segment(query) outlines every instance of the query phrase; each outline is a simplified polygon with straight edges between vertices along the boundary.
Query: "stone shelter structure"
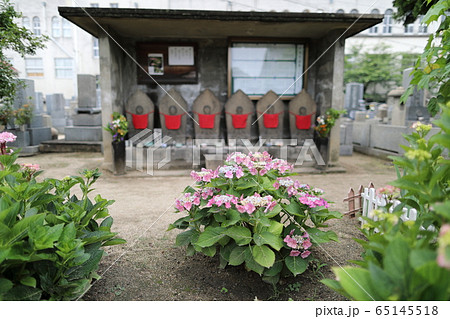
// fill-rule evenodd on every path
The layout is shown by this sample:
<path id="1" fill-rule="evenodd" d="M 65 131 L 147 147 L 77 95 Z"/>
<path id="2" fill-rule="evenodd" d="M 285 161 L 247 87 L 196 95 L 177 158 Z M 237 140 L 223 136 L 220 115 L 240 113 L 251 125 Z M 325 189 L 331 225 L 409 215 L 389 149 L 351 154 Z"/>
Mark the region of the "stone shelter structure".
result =
<path id="1" fill-rule="evenodd" d="M 317 109 L 312 119 L 331 107 L 341 109 L 344 104 L 343 76 L 345 39 L 381 22 L 384 16 L 374 14 L 357 16 L 350 14 L 320 13 L 195 11 L 191 10 L 177 10 L 59 7 L 60 15 L 99 39 L 101 100 L 103 127 L 109 122 L 111 113 L 115 111 L 124 113 L 129 98 L 138 90 L 145 92 L 154 105 L 154 128 L 161 128 L 164 135 L 173 136 L 173 143 L 179 150 L 205 131 L 218 129 L 219 138 L 226 141 L 235 136 L 257 143 L 260 135 L 273 139 L 291 139 L 301 135 L 291 136 L 292 123 L 289 102 L 302 92 L 306 92 L 316 104 Z M 326 161 L 330 166 L 339 161 L 339 125 L 335 126 L 330 137 Z M 196 100 L 204 90 L 209 90 L 219 103 L 218 107 L 211 105 L 211 110 L 203 107 L 204 113 L 198 111 Z M 258 121 L 257 103 L 270 91 L 269 101 L 278 100 L 266 113 L 266 117 Z M 112 166 L 111 138 L 107 132 L 103 132 L 104 166 Z M 247 105 L 230 105 L 237 93 Z M 291 111 L 298 115 L 309 116 L 300 112 L 312 108 L 305 105 L 305 110 L 298 106 Z M 304 141 L 299 138 L 291 153 L 299 152 Z M 165 92 L 173 92 L 176 97 L 168 98 Z M 258 110 L 268 106 L 266 101 L 260 104 Z M 202 132 L 195 126 L 202 122 Z M 209 115 L 200 120 L 199 114 Z M 220 113 L 215 115 L 213 123 L 211 114 Z"/>

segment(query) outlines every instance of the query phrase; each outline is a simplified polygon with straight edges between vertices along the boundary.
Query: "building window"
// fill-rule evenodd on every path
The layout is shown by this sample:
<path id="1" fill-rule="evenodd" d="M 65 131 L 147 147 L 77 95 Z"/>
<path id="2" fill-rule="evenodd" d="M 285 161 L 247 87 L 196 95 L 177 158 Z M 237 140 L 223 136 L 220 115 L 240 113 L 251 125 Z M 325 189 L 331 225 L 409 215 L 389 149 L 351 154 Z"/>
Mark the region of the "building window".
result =
<path id="1" fill-rule="evenodd" d="M 349 12 L 352 14 L 358 14 L 359 13 L 357 9 L 353 9 Z"/>
<path id="2" fill-rule="evenodd" d="M 99 6 L 99 4 L 97 3 L 91 3 L 90 6 L 96 8 L 100 7 Z"/>
<path id="3" fill-rule="evenodd" d="M 93 56 L 94 58 L 98 58 L 99 56 L 99 42 L 98 38 L 93 37 Z"/>
<path id="4" fill-rule="evenodd" d="M 52 27 L 52 36 L 55 38 L 57 38 L 61 36 L 60 20 L 59 17 L 53 16 L 55 17 L 52 17 L 51 25 Z"/>
<path id="5" fill-rule="evenodd" d="M 249 96 L 261 96 L 272 90 L 278 94 L 283 94 L 286 96 L 293 96 L 300 92 L 303 86 L 304 52 L 304 45 L 293 43 L 238 43 L 236 42 L 231 44 L 230 51 L 231 89 L 232 94 L 240 89 Z"/>
<path id="6" fill-rule="evenodd" d="M 378 33 L 378 25 L 374 25 L 376 26 L 372 26 L 369 30 L 370 35 L 371 34 L 375 34 Z M 371 12 L 371 14 L 378 14 L 380 13 L 378 9 L 373 9 Z"/>
<path id="7" fill-rule="evenodd" d="M 336 11 L 336 13 L 341 14 L 345 13 L 346 12 L 342 9 L 340 9 Z"/>
<path id="8" fill-rule="evenodd" d="M 33 25 L 33 33 L 36 35 L 41 35 L 41 32 L 40 21 L 39 17 L 35 16 L 32 21 Z"/>
<path id="9" fill-rule="evenodd" d="M 26 29 L 31 29 L 30 26 L 30 19 L 27 17 L 23 17 L 22 19 L 22 23 L 23 27 L 28 28 Z"/>
<path id="10" fill-rule="evenodd" d="M 25 62 L 26 76 L 31 77 L 40 77 L 44 76 L 43 59 L 41 58 L 25 58 Z"/>
<path id="11" fill-rule="evenodd" d="M 405 35 L 406 34 L 412 34 L 414 31 L 414 24 L 410 23 L 412 24 L 407 24 L 404 28 Z"/>
<path id="12" fill-rule="evenodd" d="M 423 23 L 423 20 L 424 16 L 422 15 L 420 16 L 419 17 L 419 24 L 418 33 L 425 34 L 423 33 L 427 33 L 427 25 Z"/>
<path id="13" fill-rule="evenodd" d="M 110 3 L 110 7 L 113 8 L 118 8 L 118 6 L 119 8 L 118 3 Z"/>
<path id="14" fill-rule="evenodd" d="M 55 74 L 56 78 L 72 78 L 73 76 L 73 59 L 71 58 L 55 58 Z"/>
<path id="15" fill-rule="evenodd" d="M 383 33 L 388 34 L 392 33 L 392 29 L 393 19 L 392 14 L 393 16 L 393 10 L 391 9 L 389 9 L 385 11 L 385 13 L 383 21 Z"/>
<path id="16" fill-rule="evenodd" d="M 71 25 L 69 21 L 63 18 L 62 19 L 62 33 L 63 37 L 67 37 L 67 38 L 72 36 L 72 34 Z"/>

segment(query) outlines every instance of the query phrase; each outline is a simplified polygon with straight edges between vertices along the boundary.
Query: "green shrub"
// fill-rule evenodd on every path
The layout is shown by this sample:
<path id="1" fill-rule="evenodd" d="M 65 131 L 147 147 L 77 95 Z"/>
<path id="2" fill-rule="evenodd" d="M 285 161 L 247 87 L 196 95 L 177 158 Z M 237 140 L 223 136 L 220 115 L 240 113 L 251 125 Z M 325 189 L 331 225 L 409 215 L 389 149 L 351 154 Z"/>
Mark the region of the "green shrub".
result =
<path id="1" fill-rule="evenodd" d="M 393 214 L 386 213 L 388 207 L 382 211 L 375 211 L 379 220 L 374 221 L 367 218 L 363 231 L 368 240 L 358 240 L 364 249 L 362 261 L 353 261 L 361 267 L 333 268 L 338 280 L 325 279 L 322 282 L 350 299 L 361 300 L 450 300 L 450 160 L 442 155 L 450 147 L 450 105 L 443 106 L 442 118 L 433 123 L 442 128 L 440 132 L 426 139 L 432 125 L 414 124 L 415 132 L 404 137 L 411 143 L 409 147 L 404 146 L 405 156 L 393 157 L 395 165 L 399 168 L 398 179 L 389 184 L 400 189 L 399 205 L 395 207 Z M 400 218 L 403 207 L 414 208 L 419 212 L 416 221 L 404 221 Z"/>
<path id="2" fill-rule="evenodd" d="M 210 257 L 219 254 L 220 267 L 244 265 L 249 270 L 260 274 L 265 281 L 273 284 L 277 283 L 281 276 L 298 275 L 304 272 L 314 258 L 309 249 L 312 245 L 322 244 L 331 240 L 338 241 L 335 232 L 320 230 L 328 219 L 343 217 L 340 213 L 328 211 L 329 204 L 321 197 L 322 191 L 300 183 L 289 177 L 292 166 L 282 159 L 272 159 L 268 153 L 243 154 L 238 152 L 229 155 L 224 165 L 214 170 L 203 169 L 199 172 L 192 172 L 191 176 L 197 181 L 196 188 L 187 187 L 176 205 L 178 211 L 187 214 L 169 226 L 169 230 L 175 228 L 186 230 L 177 236 L 176 245 L 187 246 L 187 254 L 191 255 L 200 252 Z"/>
<path id="3" fill-rule="evenodd" d="M 73 300 L 79 298 L 88 290 L 93 279 L 99 278 L 96 272 L 99 263 L 104 253 L 102 247 L 126 242 L 116 237 L 116 233 L 110 232 L 113 220 L 106 208 L 114 202 L 104 199 L 98 194 L 93 202 L 88 198 L 92 185 L 100 175 L 99 170 L 83 171 L 83 177 L 67 177 L 61 180 L 55 179 L 46 179 L 38 183 L 36 176 L 40 173 L 37 166 L 16 164 L 17 153 L 10 155 L 0 155 L 0 300 Z M 72 188 L 77 185 L 81 188 L 82 195 L 80 199 L 71 193 Z"/>

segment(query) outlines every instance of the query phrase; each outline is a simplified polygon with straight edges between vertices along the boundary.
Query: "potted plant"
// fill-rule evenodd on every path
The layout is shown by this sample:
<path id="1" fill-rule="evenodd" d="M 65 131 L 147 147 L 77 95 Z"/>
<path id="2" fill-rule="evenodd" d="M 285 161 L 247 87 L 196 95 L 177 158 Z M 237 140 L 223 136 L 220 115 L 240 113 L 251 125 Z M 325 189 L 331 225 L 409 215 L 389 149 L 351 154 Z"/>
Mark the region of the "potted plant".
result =
<path id="1" fill-rule="evenodd" d="M 32 107 L 28 104 L 24 104 L 23 106 L 14 111 L 15 119 L 15 124 L 18 125 L 21 131 L 25 131 L 27 125 L 30 124 L 33 115 L 33 111 Z"/>
<path id="2" fill-rule="evenodd" d="M 317 147 L 324 158 L 325 162 L 327 162 L 328 154 L 328 141 L 330 132 L 336 123 L 336 121 L 340 116 L 346 112 L 345 110 L 338 110 L 330 108 L 322 115 L 316 118 L 317 125 L 314 128 L 317 134 L 315 141 Z"/>
<path id="3" fill-rule="evenodd" d="M 113 112 L 112 116 L 112 120 L 107 127 L 104 127 L 105 130 L 111 133 L 112 137 L 113 163 L 114 161 L 114 174 L 119 175 L 125 174 L 125 161 L 126 157 L 125 148 L 125 136 L 128 131 L 128 123 L 125 116 L 117 112 Z"/>
<path id="4" fill-rule="evenodd" d="M 6 127 L 13 116 L 13 109 L 8 105 L 4 105 L 0 106 L 0 131 L 3 131 Z"/>

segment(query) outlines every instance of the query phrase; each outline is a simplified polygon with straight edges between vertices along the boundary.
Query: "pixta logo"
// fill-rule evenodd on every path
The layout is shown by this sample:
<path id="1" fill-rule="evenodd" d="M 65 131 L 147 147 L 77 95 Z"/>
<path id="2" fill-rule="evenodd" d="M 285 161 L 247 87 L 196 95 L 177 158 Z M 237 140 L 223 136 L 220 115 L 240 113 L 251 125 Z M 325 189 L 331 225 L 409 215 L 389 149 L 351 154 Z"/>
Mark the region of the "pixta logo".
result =
<path id="1" fill-rule="evenodd" d="M 150 175 L 154 175 L 154 169 L 160 169 L 171 162 L 171 158 L 172 146 L 170 145 L 173 141 L 171 137 L 167 136 L 163 137 L 160 130 L 153 131 L 145 129 L 128 140 L 126 148 L 127 158 L 127 166 L 146 173 Z M 222 161 L 226 159 L 227 155 L 238 151 L 237 140 L 232 139 L 228 140 L 228 146 L 225 146 L 225 140 L 215 139 L 194 139 L 191 145 L 186 145 L 186 154 L 190 153 L 188 157 L 192 162 L 192 167 L 198 167 L 201 163 L 202 146 L 208 145 L 208 156 L 213 159 Z M 306 162 L 314 162 L 318 165 L 326 165 L 317 147 L 312 139 L 306 139 L 300 149 L 295 161 L 294 166 L 301 166 Z M 254 145 L 247 139 L 241 139 L 239 149 L 245 153 L 263 151 L 263 147 L 266 141 L 261 138 L 258 143 Z M 297 145 L 297 139 L 284 139 L 278 140 L 280 149 L 278 158 L 288 161 L 288 155 L 289 147 Z"/>

